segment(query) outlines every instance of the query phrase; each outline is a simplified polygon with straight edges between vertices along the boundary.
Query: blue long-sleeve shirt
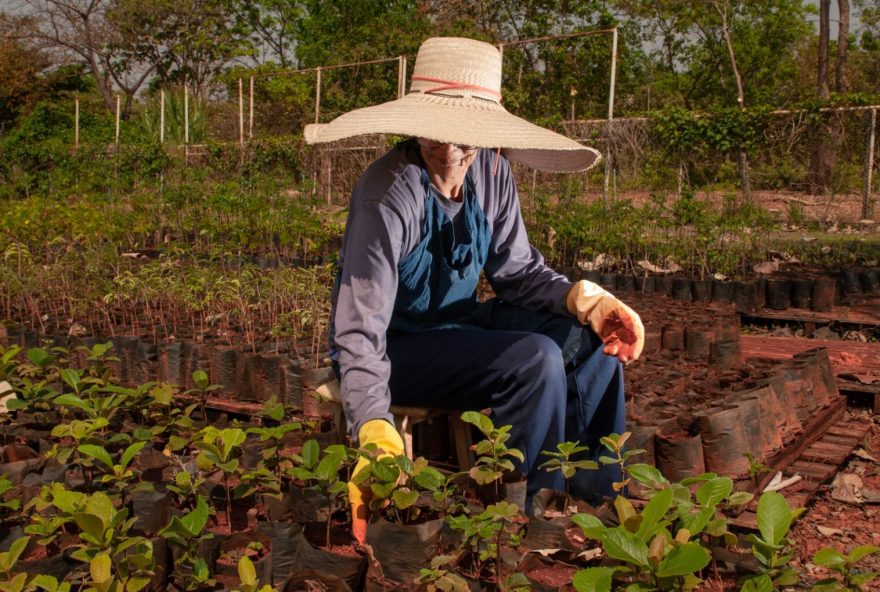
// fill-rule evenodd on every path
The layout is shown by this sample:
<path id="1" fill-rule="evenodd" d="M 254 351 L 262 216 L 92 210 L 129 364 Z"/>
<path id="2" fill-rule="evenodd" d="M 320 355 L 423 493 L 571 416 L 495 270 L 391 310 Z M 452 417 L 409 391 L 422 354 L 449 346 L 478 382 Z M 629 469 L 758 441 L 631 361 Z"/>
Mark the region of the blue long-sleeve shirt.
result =
<path id="1" fill-rule="evenodd" d="M 331 332 L 332 347 L 339 365 L 345 415 L 352 432 L 356 435 L 361 425 L 371 419 L 393 419 L 389 411 L 391 396 L 389 389 L 390 363 L 386 354 L 386 333 L 392 316 L 398 285 L 398 263 L 406 257 L 421 239 L 425 197 L 421 176 L 421 165 L 413 142 L 400 144 L 372 164 L 360 178 L 352 193 L 349 214 L 339 262 L 341 272 L 334 290 Z M 547 267 L 541 254 L 529 244 L 520 209 L 519 199 L 509 162 L 501 155 L 496 174 L 491 174 L 497 154 L 490 150 L 480 149 L 470 169 L 476 196 L 489 224 L 491 241 L 488 258 L 483 270 L 497 296 L 512 304 L 531 309 L 565 313 L 565 298 L 571 286 L 568 279 Z M 454 218 L 460 205 L 435 194 L 450 218 Z"/>

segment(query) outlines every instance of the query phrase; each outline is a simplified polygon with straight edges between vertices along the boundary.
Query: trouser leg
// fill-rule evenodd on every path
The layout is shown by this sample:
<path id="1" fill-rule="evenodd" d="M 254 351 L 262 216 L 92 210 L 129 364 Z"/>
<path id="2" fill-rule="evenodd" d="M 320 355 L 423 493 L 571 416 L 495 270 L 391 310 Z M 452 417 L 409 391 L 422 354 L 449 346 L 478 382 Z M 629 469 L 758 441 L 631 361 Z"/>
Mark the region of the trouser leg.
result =
<path id="1" fill-rule="evenodd" d="M 394 404 L 469 410 L 491 407 L 495 426 L 512 425 L 508 447 L 520 449 L 526 459 L 521 463 L 513 462 L 528 477 L 528 493 L 532 494 L 543 486 L 561 489 L 564 485 L 558 472 L 548 473 L 537 468 L 545 459 L 540 454 L 540 450 L 554 450 L 565 435 L 566 379 L 561 350 L 551 338 L 535 333 L 470 329 L 452 329 L 394 336 L 388 342 L 387 351 L 391 364 L 390 390 Z"/>
<path id="2" fill-rule="evenodd" d="M 551 337 L 561 349 L 565 364 L 568 395 L 566 417 L 565 440 L 578 442 L 589 447 L 589 451 L 579 457 L 598 461 L 599 456 L 610 454 L 600 442 L 600 438 L 615 433 L 622 434 L 625 430 L 625 404 L 622 366 L 617 358 L 604 354 L 602 341 L 591 328 L 582 326 L 574 319 L 550 313 L 529 311 L 497 301 L 485 304 L 476 316 L 481 326 L 537 332 Z M 570 483 L 572 493 L 578 497 L 596 503 L 604 497 L 615 497 L 612 484 L 622 478 L 618 466 L 600 464 L 597 471 L 582 470 L 577 473 Z M 556 450 L 555 445 L 547 450 Z"/>

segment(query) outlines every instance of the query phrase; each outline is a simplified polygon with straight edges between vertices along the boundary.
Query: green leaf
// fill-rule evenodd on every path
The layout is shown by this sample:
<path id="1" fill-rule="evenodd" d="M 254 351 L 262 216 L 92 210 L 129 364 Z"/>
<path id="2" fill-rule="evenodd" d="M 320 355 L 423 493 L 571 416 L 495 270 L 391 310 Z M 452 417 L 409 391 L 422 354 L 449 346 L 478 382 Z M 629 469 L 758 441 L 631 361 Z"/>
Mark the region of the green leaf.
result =
<path id="1" fill-rule="evenodd" d="M 53 401 L 56 405 L 60 405 L 74 407 L 86 411 L 91 411 L 92 407 L 90 404 L 81 398 L 71 393 L 66 393 L 54 398 Z"/>
<path id="2" fill-rule="evenodd" d="M 845 566 L 847 561 L 845 556 L 835 549 L 827 547 L 819 549 L 813 556 L 812 562 L 817 565 L 834 568 Z"/>
<path id="3" fill-rule="evenodd" d="M 691 542 L 675 546 L 661 561 L 657 570 L 658 577 L 665 577 L 682 576 L 693 573 L 702 569 L 710 562 L 711 557 L 708 551 L 696 542 Z"/>
<path id="4" fill-rule="evenodd" d="M 182 518 L 180 520 L 183 525 L 191 535 L 199 535 L 206 526 L 210 513 L 210 509 L 206 502 L 204 497 L 200 495 L 197 501 L 196 507 Z"/>
<path id="5" fill-rule="evenodd" d="M 854 548 L 849 554 L 847 560 L 849 564 L 854 564 L 866 556 L 880 552 L 880 547 L 873 545 L 861 545 Z"/>
<path id="6" fill-rule="evenodd" d="M 648 549 L 646 544 L 635 536 L 621 527 L 606 529 L 601 538 L 606 554 L 611 558 L 626 562 L 644 568 L 649 568 L 648 555 Z"/>
<path id="7" fill-rule="evenodd" d="M 591 567 L 577 571 L 572 578 L 572 583 L 577 592 L 611 592 L 612 578 L 615 571 L 613 568 L 605 567 Z"/>
<path id="8" fill-rule="evenodd" d="M 193 381 L 197 388 L 201 390 L 205 390 L 209 385 L 209 381 L 208 376 L 206 372 L 202 370 L 195 370 L 192 375 Z"/>
<path id="9" fill-rule="evenodd" d="M 123 453 L 120 460 L 120 464 L 123 468 L 127 467 L 136 454 L 143 449 L 147 442 L 142 440 L 141 442 L 137 442 L 127 447 Z"/>
<path id="10" fill-rule="evenodd" d="M 652 537 L 654 528 L 661 519 L 665 516 L 672 504 L 672 489 L 664 489 L 652 496 L 642 512 L 642 521 L 635 535 L 646 543 Z"/>
<path id="11" fill-rule="evenodd" d="M 80 512 L 73 515 L 73 519 L 79 528 L 86 534 L 98 541 L 102 541 L 105 527 L 101 519 L 96 515 L 89 513 Z"/>
<path id="12" fill-rule="evenodd" d="M 71 368 L 62 368 L 59 373 L 63 381 L 76 392 L 80 383 L 81 379 L 80 373 L 78 371 Z"/>
<path id="13" fill-rule="evenodd" d="M 772 545 L 779 545 L 789 530 L 792 519 L 792 512 L 788 503 L 782 495 L 777 492 L 770 491 L 762 494 L 759 500 L 757 508 L 757 522 L 759 530 L 764 540 Z"/>
<path id="14" fill-rule="evenodd" d="M 410 507 L 418 500 L 419 496 L 418 492 L 409 490 L 397 489 L 392 493 L 392 500 L 397 507 L 402 510 Z"/>
<path id="15" fill-rule="evenodd" d="M 99 553 L 94 557 L 90 563 L 90 574 L 95 583 L 99 585 L 106 584 L 112 577 L 112 562 L 108 553 Z"/>
<path id="16" fill-rule="evenodd" d="M 243 555 L 238 563 L 238 573 L 242 586 L 248 586 L 255 590 L 257 583 L 257 578 L 255 566 L 249 557 Z"/>
<path id="17" fill-rule="evenodd" d="M 572 522 L 581 528 L 585 535 L 594 539 L 599 539 L 606 529 L 599 518 L 591 514 L 579 513 L 572 516 Z"/>
<path id="18" fill-rule="evenodd" d="M 642 463 L 637 463 L 632 465 L 628 469 L 629 476 L 640 483 L 652 486 L 656 486 L 668 483 L 668 481 L 656 467 Z"/>
<path id="19" fill-rule="evenodd" d="M 310 439 L 303 444 L 300 454 L 302 459 L 302 466 L 310 470 L 314 469 L 317 464 L 320 451 L 318 443 L 315 439 Z"/>
<path id="20" fill-rule="evenodd" d="M 704 483 L 696 492 L 696 498 L 701 505 L 705 507 L 714 507 L 729 495 L 733 488 L 733 480 L 727 477 L 717 477 Z"/>
<path id="21" fill-rule="evenodd" d="M 4 571 L 10 571 L 26 548 L 30 540 L 30 537 L 23 537 L 14 541 L 10 546 L 8 551 L 4 553 L 0 553 L 0 565 L 1 563 Z"/>
<path id="22" fill-rule="evenodd" d="M 484 435 L 488 436 L 494 428 L 493 424 L 490 418 L 483 414 L 475 411 L 467 411 L 461 414 L 461 420 L 467 423 L 469 423 L 477 427 Z"/>

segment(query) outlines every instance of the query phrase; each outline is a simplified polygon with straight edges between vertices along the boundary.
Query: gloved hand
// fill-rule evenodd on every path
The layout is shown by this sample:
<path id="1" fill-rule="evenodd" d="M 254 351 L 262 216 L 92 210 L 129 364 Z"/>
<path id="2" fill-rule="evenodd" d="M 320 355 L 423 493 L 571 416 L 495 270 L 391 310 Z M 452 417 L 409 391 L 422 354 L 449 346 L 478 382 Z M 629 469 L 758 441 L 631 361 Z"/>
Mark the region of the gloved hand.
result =
<path id="1" fill-rule="evenodd" d="M 585 280 L 580 280 L 573 285 L 568 294 L 566 302 L 568 311 L 584 325 L 589 325 L 598 335 L 605 345 L 603 353 L 617 357 L 623 363 L 638 359 L 644 346 L 644 328 L 638 314 L 599 286 Z"/>
<path id="2" fill-rule="evenodd" d="M 373 443 L 381 452 L 380 457 L 400 455 L 404 453 L 404 444 L 395 427 L 387 421 L 380 419 L 366 421 L 358 430 L 358 443 L 360 447 Z M 354 477 L 370 464 L 367 458 L 361 457 L 355 467 L 348 485 L 348 491 L 352 517 L 352 533 L 355 539 L 362 544 L 365 542 L 367 526 L 370 491 L 368 487 L 362 487 L 355 484 Z"/>

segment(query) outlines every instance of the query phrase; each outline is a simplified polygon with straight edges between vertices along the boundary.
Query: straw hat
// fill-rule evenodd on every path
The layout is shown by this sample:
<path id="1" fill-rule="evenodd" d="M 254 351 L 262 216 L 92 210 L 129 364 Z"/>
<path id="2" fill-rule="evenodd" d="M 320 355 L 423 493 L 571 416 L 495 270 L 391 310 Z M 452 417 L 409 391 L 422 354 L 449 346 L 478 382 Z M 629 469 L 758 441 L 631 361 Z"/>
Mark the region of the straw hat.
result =
<path id="1" fill-rule="evenodd" d="M 437 141 L 491 148 L 501 148 L 509 160 L 546 171 L 575 171 L 587 169 L 601 159 L 599 152 L 562 135 L 535 125 L 509 113 L 501 104 L 502 56 L 493 45 L 471 39 L 444 37 L 427 39 L 420 48 L 416 60 L 409 93 L 401 99 L 349 112 L 326 124 L 310 124 L 305 127 L 305 141 L 311 144 L 328 142 L 369 134 L 391 134 L 421 137 Z"/>

